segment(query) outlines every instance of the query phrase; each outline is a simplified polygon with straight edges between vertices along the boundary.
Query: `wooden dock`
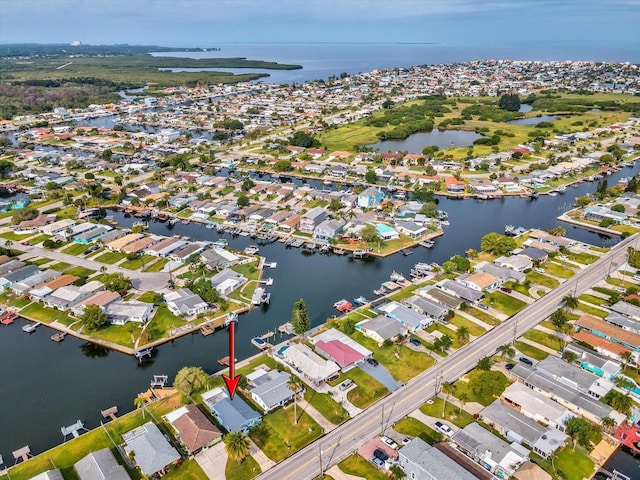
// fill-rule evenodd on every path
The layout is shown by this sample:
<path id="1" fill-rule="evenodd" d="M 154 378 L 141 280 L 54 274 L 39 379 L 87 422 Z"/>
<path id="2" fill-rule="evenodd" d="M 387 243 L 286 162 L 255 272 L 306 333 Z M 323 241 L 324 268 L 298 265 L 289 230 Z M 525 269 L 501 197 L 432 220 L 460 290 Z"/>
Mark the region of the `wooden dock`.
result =
<path id="1" fill-rule="evenodd" d="M 55 341 L 56 342 L 62 342 L 64 339 L 66 335 L 67 334 L 63 332 L 59 332 L 52 335 L 51 336 L 51 340 Z"/>
<path id="2" fill-rule="evenodd" d="M 228 355 L 217 360 L 217 362 L 219 365 L 229 367 L 230 365 L 230 358 Z M 237 358 L 236 357 L 235 362 L 238 362 Z"/>
<path id="3" fill-rule="evenodd" d="M 207 336 L 213 333 L 214 333 L 215 329 L 213 325 L 209 324 L 204 324 L 200 327 L 200 331 L 203 336 Z"/>

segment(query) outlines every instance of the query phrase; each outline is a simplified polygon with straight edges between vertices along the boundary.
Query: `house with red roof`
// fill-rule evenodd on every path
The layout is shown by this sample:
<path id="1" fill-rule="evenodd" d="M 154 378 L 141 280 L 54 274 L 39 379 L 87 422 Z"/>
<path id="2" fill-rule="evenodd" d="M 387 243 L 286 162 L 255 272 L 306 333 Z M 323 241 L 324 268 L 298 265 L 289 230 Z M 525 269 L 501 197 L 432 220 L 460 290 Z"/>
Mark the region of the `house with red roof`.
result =
<path id="1" fill-rule="evenodd" d="M 447 191 L 451 193 L 464 193 L 465 187 L 464 182 L 453 177 L 446 177 L 444 178 Z"/>
<path id="2" fill-rule="evenodd" d="M 327 342 L 323 341 L 318 341 L 315 345 L 318 352 L 324 356 L 337 363 L 343 370 L 346 369 L 351 368 L 364 359 L 364 355 L 349 346 L 344 344 L 337 340 L 331 340 Z"/>

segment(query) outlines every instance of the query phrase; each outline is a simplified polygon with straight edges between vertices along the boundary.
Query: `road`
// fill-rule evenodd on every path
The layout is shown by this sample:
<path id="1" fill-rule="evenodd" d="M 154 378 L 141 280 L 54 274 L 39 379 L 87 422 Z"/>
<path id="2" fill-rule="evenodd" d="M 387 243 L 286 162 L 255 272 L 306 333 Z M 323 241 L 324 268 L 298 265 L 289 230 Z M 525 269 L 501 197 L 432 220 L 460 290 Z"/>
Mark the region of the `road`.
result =
<path id="1" fill-rule="evenodd" d="M 256 478 L 261 479 L 296 480 L 313 479 L 354 452 L 369 439 L 379 434 L 435 395 L 441 382 L 453 382 L 473 368 L 481 358 L 494 354 L 499 346 L 510 342 L 530 329 L 558 309 L 564 296 L 569 294 L 577 296 L 602 279 L 626 261 L 627 247 L 637 240 L 637 234 L 618 244 L 596 262 L 580 271 L 571 279 L 485 334 L 441 361 L 377 403 Z"/>

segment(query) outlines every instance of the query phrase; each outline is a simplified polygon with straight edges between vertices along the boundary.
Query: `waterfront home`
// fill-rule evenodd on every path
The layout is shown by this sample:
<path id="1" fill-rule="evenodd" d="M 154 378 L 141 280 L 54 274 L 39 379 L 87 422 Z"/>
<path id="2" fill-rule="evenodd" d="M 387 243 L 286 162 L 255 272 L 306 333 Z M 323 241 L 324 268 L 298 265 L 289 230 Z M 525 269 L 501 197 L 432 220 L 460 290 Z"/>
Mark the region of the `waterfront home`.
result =
<path id="1" fill-rule="evenodd" d="M 88 244 L 99 238 L 111 230 L 113 228 L 106 226 L 98 226 L 97 228 L 93 228 L 85 231 L 78 234 L 72 233 L 74 243 Z"/>
<path id="2" fill-rule="evenodd" d="M 395 301 L 393 301 L 376 308 L 375 310 L 395 320 L 410 331 L 413 331 L 427 327 L 433 323 L 433 320 Z"/>
<path id="3" fill-rule="evenodd" d="M 14 232 L 29 233 L 36 233 L 41 228 L 47 225 L 56 221 L 56 214 L 40 214 L 35 219 L 21 221 L 18 225 L 14 227 Z"/>
<path id="4" fill-rule="evenodd" d="M 120 229 L 113 229 L 103 235 L 97 239 L 97 243 L 104 245 L 124 236 L 128 233 Z"/>
<path id="5" fill-rule="evenodd" d="M 151 476 L 160 473 L 164 473 L 168 466 L 179 461 L 181 457 L 177 450 L 173 447 L 154 423 L 149 422 L 141 426 L 122 434 L 124 445 L 123 447 L 126 454 L 132 458 L 144 476 Z"/>
<path id="6" fill-rule="evenodd" d="M 535 229 L 529 232 L 529 237 L 537 240 L 543 243 L 549 243 L 557 247 L 570 247 L 576 243 L 575 241 L 562 236 L 551 235 L 547 232 L 537 229 Z"/>
<path id="7" fill-rule="evenodd" d="M 457 309 L 464 301 L 458 297 L 451 295 L 436 287 L 428 285 L 417 289 L 415 293 L 425 298 L 432 300 L 438 304 L 442 305 L 450 309 Z"/>
<path id="8" fill-rule="evenodd" d="M 164 416 L 168 424 L 172 426 L 176 437 L 184 448 L 187 454 L 191 456 L 217 443 L 222 440 L 222 434 L 220 431 L 194 403 L 177 408 Z"/>
<path id="9" fill-rule="evenodd" d="M 400 465 L 408 478 L 418 480 L 475 480 L 479 478 L 467 470 L 438 449 L 431 446 L 419 437 L 415 437 L 410 442 L 398 450 L 399 455 L 398 460 Z"/>
<path id="10" fill-rule="evenodd" d="M 340 367 L 333 361 L 322 358 L 307 346 L 303 344 L 295 343 L 279 352 L 285 362 L 306 380 L 316 386 L 320 385 L 340 371 Z"/>
<path id="11" fill-rule="evenodd" d="M 266 370 L 263 368 L 258 368 L 246 376 L 248 383 L 248 390 L 253 400 L 263 409 L 264 413 L 268 413 L 276 408 L 283 406 L 288 402 L 292 400 L 294 393 L 289 388 L 287 383 L 291 377 L 289 373 L 272 370 Z M 296 394 L 305 391 L 302 386 Z"/>
<path id="12" fill-rule="evenodd" d="M 249 430 L 263 421 L 261 415 L 252 408 L 243 400 L 239 394 L 236 394 L 232 400 L 225 389 L 217 387 L 202 394 L 201 397 L 219 424 L 229 432 L 236 431 L 240 431 L 247 434 Z"/>
<path id="13" fill-rule="evenodd" d="M 529 258 L 533 262 L 535 261 L 544 262 L 548 260 L 548 254 L 544 251 L 539 248 L 535 247 L 527 247 L 517 252 L 518 255 L 525 256 Z"/>
<path id="14" fill-rule="evenodd" d="M 508 440 L 516 442 L 519 444 L 525 444 L 541 457 L 547 458 L 564 445 L 567 439 L 566 434 L 552 427 L 546 428 L 523 414 L 504 404 L 498 399 L 480 411 L 480 418 L 487 424 Z"/>
<path id="15" fill-rule="evenodd" d="M 236 264 L 240 261 L 240 257 L 229 251 L 222 248 L 215 247 L 201 252 L 200 256 L 200 260 L 206 268 L 213 271 L 229 267 Z"/>
<path id="16" fill-rule="evenodd" d="M 339 235 L 343 230 L 346 223 L 342 220 L 332 219 L 328 219 L 321 222 L 320 224 L 316 226 L 313 232 L 313 240 L 320 243 L 329 243 L 329 241 Z"/>
<path id="17" fill-rule="evenodd" d="M 56 469 L 52 470 L 49 470 L 45 472 L 43 472 L 31 478 L 30 480 L 64 480 L 64 478 L 60 470 L 61 469 Z"/>
<path id="18" fill-rule="evenodd" d="M 312 234 L 316 227 L 327 218 L 328 214 L 324 208 L 320 207 L 316 207 L 301 215 L 299 225 L 300 223 L 300 231 Z"/>
<path id="19" fill-rule="evenodd" d="M 576 356 L 576 361 L 572 363 L 579 365 L 582 368 L 601 377 L 609 379 L 614 378 L 620 373 L 622 365 L 618 362 L 611 360 L 608 356 L 596 353 L 591 347 L 596 346 L 590 344 L 590 349 L 576 343 L 570 343 L 565 348 L 563 352 L 573 352 Z"/>
<path id="20" fill-rule="evenodd" d="M 372 186 L 367 188 L 363 191 L 357 195 L 357 206 L 361 208 L 375 208 L 384 198 L 384 194 L 380 188 Z"/>
<path id="21" fill-rule="evenodd" d="M 212 287 L 221 295 L 226 296 L 236 289 L 245 284 L 248 280 L 246 277 L 230 269 L 226 268 L 210 279 Z"/>
<path id="22" fill-rule="evenodd" d="M 129 243 L 121 249 L 124 253 L 131 254 L 141 252 L 151 245 L 152 245 L 158 241 L 158 237 L 154 236 L 147 236 L 134 241 Z"/>
<path id="23" fill-rule="evenodd" d="M 107 249 L 114 251 L 118 251 L 124 249 L 128 245 L 144 237 L 144 235 L 137 233 L 130 233 L 121 237 L 109 242 L 104 244 Z"/>
<path id="24" fill-rule="evenodd" d="M 26 293 L 36 287 L 60 276 L 62 274 L 56 270 L 48 269 L 48 270 L 37 272 L 33 275 L 19 282 L 13 283 L 10 288 L 14 294 L 19 295 Z"/>
<path id="25" fill-rule="evenodd" d="M 39 228 L 40 233 L 48 235 L 56 235 L 66 231 L 67 229 L 71 228 L 76 224 L 75 220 L 69 219 L 63 219 L 52 223 L 49 223 L 44 225 Z"/>
<path id="26" fill-rule="evenodd" d="M 98 479 L 113 480 L 131 480 L 124 466 L 120 465 L 115 457 L 109 448 L 105 448 L 90 453 L 74 464 L 74 470 L 80 480 L 94 480 Z"/>
<path id="27" fill-rule="evenodd" d="M 40 273 L 39 267 L 35 265 L 27 265 L 22 267 L 4 274 L 0 278 L 0 288 L 6 288 L 11 287 L 15 283 L 22 282 L 30 277 Z"/>
<path id="28" fill-rule="evenodd" d="M 503 478 L 511 477 L 519 467 L 523 463 L 528 459 L 528 450 L 525 448 L 515 443 L 510 445 L 477 423 L 473 422 L 455 433 L 452 438 L 453 443 L 462 451 L 497 476 Z"/>
<path id="29" fill-rule="evenodd" d="M 474 290 L 481 292 L 495 290 L 500 284 L 500 280 L 489 273 L 479 272 L 470 274 L 466 273 L 461 275 L 456 278 L 455 281 Z"/>
<path id="30" fill-rule="evenodd" d="M 400 235 L 395 229 L 388 225 L 384 223 L 376 223 L 374 225 L 379 238 L 384 241 L 388 241 L 398 239 Z"/>
<path id="31" fill-rule="evenodd" d="M 582 329 L 572 335 L 574 340 L 588 344 L 600 354 L 618 361 L 623 361 L 623 356 L 626 355 L 626 352 L 631 353 L 631 361 L 626 363 L 631 363 L 634 367 L 638 365 L 638 359 L 640 354 L 632 349 L 628 348 L 623 345 L 594 334 L 585 329 Z"/>
<path id="32" fill-rule="evenodd" d="M 299 228 L 301 217 L 301 215 L 297 214 L 293 214 L 285 220 L 280 222 L 277 228 L 280 232 L 288 233 L 292 232 Z"/>
<path id="33" fill-rule="evenodd" d="M 84 222 L 72 226 L 62 231 L 57 233 L 56 236 L 66 241 L 76 236 L 89 231 L 97 229 L 99 225 L 89 222 Z"/>
<path id="34" fill-rule="evenodd" d="M 523 272 L 526 270 L 533 268 L 533 264 L 532 259 L 524 255 L 515 254 L 517 255 L 503 256 L 498 258 L 494 260 L 494 264 L 500 267 L 511 269 L 517 272 Z"/>
<path id="35" fill-rule="evenodd" d="M 559 251 L 559 247 L 551 243 L 544 242 L 531 238 L 529 238 L 523 242 L 523 247 L 533 247 L 548 253 L 554 253 Z"/>
<path id="36" fill-rule="evenodd" d="M 205 249 L 205 244 L 201 242 L 194 242 L 187 245 L 180 249 L 172 251 L 169 255 L 169 258 L 174 261 L 181 263 L 187 262 L 192 255 L 197 255 Z"/>
<path id="37" fill-rule="evenodd" d="M 136 301 L 130 301 L 118 300 L 108 304 L 105 309 L 104 313 L 106 314 L 108 322 L 114 325 L 124 325 L 129 321 L 137 323 L 144 324 L 150 319 L 154 310 L 153 304 Z"/>
<path id="38" fill-rule="evenodd" d="M 614 221 L 616 223 L 620 223 L 627 219 L 629 215 L 627 213 L 614 211 L 609 208 L 605 206 L 597 205 L 593 205 L 585 207 L 583 215 L 586 219 L 595 221 L 600 222 L 605 219 L 609 219 Z"/>
<path id="39" fill-rule="evenodd" d="M 56 289 L 51 295 L 47 296 L 44 302 L 46 307 L 53 308 L 63 311 L 66 311 L 81 301 L 91 296 L 96 292 L 104 289 L 104 285 L 98 281 L 91 281 L 81 286 L 69 285 Z"/>
<path id="40" fill-rule="evenodd" d="M 482 194 L 494 194 L 499 191 L 497 187 L 491 183 L 482 181 L 478 182 L 471 182 L 469 185 L 470 190 L 475 193 Z"/>
<path id="41" fill-rule="evenodd" d="M 84 311 L 85 307 L 89 305 L 96 305 L 100 306 L 103 311 L 109 304 L 121 298 L 119 293 L 106 290 L 102 290 L 97 292 L 85 299 L 79 302 L 71 308 L 73 315 L 77 316 L 81 315 Z"/>
<path id="42" fill-rule="evenodd" d="M 406 235 L 415 240 L 427 233 L 427 228 L 421 225 L 416 222 L 401 220 L 397 220 L 395 223 L 396 229 L 401 233 Z"/>
<path id="43" fill-rule="evenodd" d="M 481 261 L 473 267 L 476 272 L 482 272 L 493 276 L 499 279 L 501 283 L 512 281 L 518 283 L 526 281 L 526 274 L 509 268 L 503 267 L 485 261 Z"/>
<path id="44" fill-rule="evenodd" d="M 337 164 L 339 165 L 335 165 L 331 166 L 328 175 L 333 178 L 342 179 L 346 177 L 348 172 L 347 167 L 341 164 Z"/>
<path id="45" fill-rule="evenodd" d="M 60 276 L 41 285 L 29 291 L 29 294 L 32 300 L 43 302 L 45 297 L 46 297 L 58 289 L 65 286 L 70 285 L 79 279 L 79 277 L 66 274 Z"/>
<path id="46" fill-rule="evenodd" d="M 310 163 L 305 165 L 304 164 L 303 170 L 305 173 L 316 174 L 323 174 L 327 169 L 327 167 L 323 165 Z"/>
<path id="47" fill-rule="evenodd" d="M 168 256 L 172 252 L 182 248 L 189 243 L 185 241 L 177 238 L 171 237 L 169 238 L 165 238 L 156 243 L 151 244 L 145 248 L 144 253 L 158 257 L 164 257 Z"/>
<path id="48" fill-rule="evenodd" d="M 444 179 L 447 192 L 452 193 L 464 193 L 465 189 L 465 185 L 464 181 L 455 179 L 454 177 L 447 176 Z"/>
<path id="49" fill-rule="evenodd" d="M 569 410 L 553 400 L 543 395 L 519 382 L 515 382 L 506 388 L 501 397 L 502 401 L 511 408 L 529 418 L 542 423 L 560 431 L 564 432 L 566 427 L 565 422 L 575 416 Z"/>
<path id="50" fill-rule="evenodd" d="M 434 320 L 445 322 L 448 311 L 448 309 L 435 302 L 432 301 L 422 296 L 414 295 L 402 301 L 402 303 L 414 311 L 422 315 Z"/>
<path id="51" fill-rule="evenodd" d="M 199 295 L 195 294 L 187 288 L 182 288 L 176 291 L 164 294 L 164 298 L 167 307 L 173 315 L 184 317 L 182 316 L 191 317 L 204 312 L 208 309 L 208 304 Z"/>
<path id="52" fill-rule="evenodd" d="M 465 301 L 471 303 L 477 303 L 485 296 L 482 292 L 457 282 L 450 280 L 440 280 L 435 286 L 450 295 L 460 298 Z"/>
<path id="53" fill-rule="evenodd" d="M 406 336 L 408 332 L 408 329 L 397 321 L 384 315 L 379 315 L 376 317 L 359 322 L 355 325 L 355 329 L 361 332 L 366 336 L 373 339 L 380 347 L 387 340 L 394 340 Z"/>

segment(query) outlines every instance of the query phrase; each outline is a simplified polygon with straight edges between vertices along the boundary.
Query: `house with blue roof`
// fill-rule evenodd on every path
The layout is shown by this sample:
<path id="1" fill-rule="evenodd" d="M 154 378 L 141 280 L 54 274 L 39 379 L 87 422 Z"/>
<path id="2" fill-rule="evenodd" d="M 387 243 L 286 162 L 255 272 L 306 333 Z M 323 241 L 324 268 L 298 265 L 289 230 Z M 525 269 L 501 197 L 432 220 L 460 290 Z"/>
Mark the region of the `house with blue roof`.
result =
<path id="1" fill-rule="evenodd" d="M 253 427 L 259 424 L 262 420 L 261 415 L 250 407 L 237 393 L 232 400 L 224 389 L 217 387 L 203 394 L 202 398 L 216 419 L 228 432 L 235 431 L 240 431 L 246 433 Z"/>

